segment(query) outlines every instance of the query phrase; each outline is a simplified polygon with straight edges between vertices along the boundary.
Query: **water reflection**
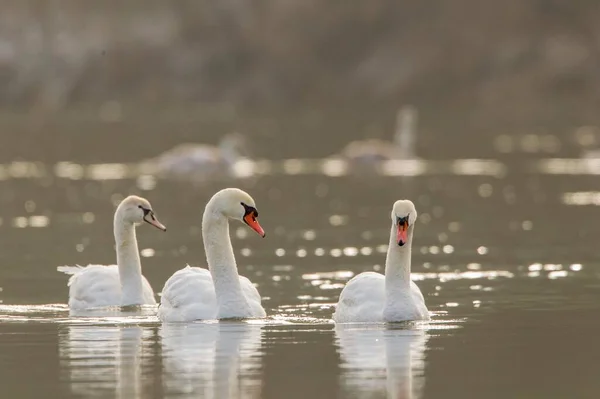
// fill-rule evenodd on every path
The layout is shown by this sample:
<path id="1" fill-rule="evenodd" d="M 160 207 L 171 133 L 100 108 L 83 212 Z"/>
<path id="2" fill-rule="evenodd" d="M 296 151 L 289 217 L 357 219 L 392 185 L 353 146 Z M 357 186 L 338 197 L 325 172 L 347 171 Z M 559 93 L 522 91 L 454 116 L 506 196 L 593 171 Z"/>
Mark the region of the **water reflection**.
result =
<path id="1" fill-rule="evenodd" d="M 240 397 L 257 398 L 261 396 L 261 372 L 262 354 L 261 350 L 262 325 L 245 323 L 218 322 L 214 323 L 163 324 L 160 331 L 162 345 L 163 387 L 165 393 L 171 395 L 175 394 L 179 397 L 227 398 Z"/>
<path id="2" fill-rule="evenodd" d="M 141 367 L 143 358 L 149 358 L 152 354 L 152 348 L 145 342 L 154 335 L 154 329 L 143 329 L 138 326 L 109 326 L 72 325 L 62 327 L 59 332 L 59 354 L 62 379 L 68 381 L 73 393 L 79 395 L 99 397 L 133 398 L 142 396 L 142 386 Z"/>
<path id="3" fill-rule="evenodd" d="M 372 397 L 386 394 L 390 398 L 400 398 L 415 399 L 421 397 L 424 385 L 424 352 L 428 338 L 425 331 L 417 329 L 406 329 L 407 326 L 395 326 L 391 327 L 359 325 L 335 325 L 336 340 L 342 360 L 342 374 L 340 378 L 342 397 Z"/>

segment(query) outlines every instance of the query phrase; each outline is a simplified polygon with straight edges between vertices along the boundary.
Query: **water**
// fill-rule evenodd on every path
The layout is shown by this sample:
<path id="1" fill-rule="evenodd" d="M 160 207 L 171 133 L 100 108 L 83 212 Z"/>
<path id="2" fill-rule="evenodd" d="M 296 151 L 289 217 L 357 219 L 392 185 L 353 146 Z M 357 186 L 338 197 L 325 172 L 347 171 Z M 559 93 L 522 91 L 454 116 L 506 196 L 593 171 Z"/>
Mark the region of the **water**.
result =
<path id="1" fill-rule="evenodd" d="M 401 165 L 402 176 L 397 176 L 398 167 L 383 167 L 377 176 L 358 177 L 334 160 L 301 160 L 306 151 L 293 158 L 263 158 L 249 179 L 198 185 L 153 179 L 131 165 L 168 148 L 156 141 L 140 149 L 143 132 L 136 130 L 114 154 L 100 137 L 97 151 L 77 138 L 73 157 L 66 157 L 62 147 L 38 163 L 6 161 L 0 169 L 0 287 L 0 385 L 7 397 L 132 397 L 413 398 L 518 397 L 535 398 L 594 398 L 600 394 L 597 366 L 600 349 L 595 343 L 600 333 L 600 283 L 597 252 L 597 198 L 594 163 L 557 158 L 560 154 L 538 154 L 534 157 L 497 153 L 495 158 L 472 159 L 473 150 L 462 159 L 443 157 Z M 241 273 L 257 284 L 270 318 L 262 321 L 160 325 L 152 307 L 105 310 L 72 318 L 67 308 L 67 276 L 55 272 L 58 265 L 114 262 L 111 206 L 127 194 L 138 193 L 148 198 L 168 231 L 164 234 L 143 225 L 138 231 L 144 273 L 157 293 L 171 274 L 186 264 L 205 265 L 199 225 L 204 204 L 216 190 L 230 184 L 247 190 L 254 196 L 267 237 L 264 241 L 240 223 L 232 226 L 233 243 Z M 383 269 L 391 205 L 397 198 L 412 198 L 420 212 L 414 240 L 413 273 L 433 314 L 432 322 L 366 326 L 335 326 L 330 318 L 343 284 L 355 273 Z M 255 142 L 269 153 L 268 140 Z M 336 140 L 323 144 L 334 149 Z M 96 163 L 81 163 L 86 157 Z"/>

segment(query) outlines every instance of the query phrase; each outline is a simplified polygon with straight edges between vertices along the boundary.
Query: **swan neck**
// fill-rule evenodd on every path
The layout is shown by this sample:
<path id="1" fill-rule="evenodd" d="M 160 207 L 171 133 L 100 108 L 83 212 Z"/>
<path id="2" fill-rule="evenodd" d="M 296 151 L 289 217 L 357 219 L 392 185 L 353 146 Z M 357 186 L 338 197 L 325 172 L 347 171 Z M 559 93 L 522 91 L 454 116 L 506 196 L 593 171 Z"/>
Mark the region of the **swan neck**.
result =
<path id="1" fill-rule="evenodd" d="M 123 306 L 130 305 L 143 304 L 143 290 L 141 265 L 136 236 L 135 227 L 132 223 L 126 223 L 118 215 L 115 215 L 114 230 L 118 268 L 120 280 L 122 297 L 121 303 Z"/>
<path id="2" fill-rule="evenodd" d="M 416 122 L 416 111 L 409 109 L 401 109 L 397 116 L 396 128 L 394 136 L 394 142 L 398 150 L 403 158 L 408 158 L 414 156 Z"/>
<path id="3" fill-rule="evenodd" d="M 388 295 L 399 290 L 404 291 L 409 289 L 411 278 L 411 251 L 414 226 L 409 226 L 407 237 L 407 241 L 401 248 L 396 241 L 397 237 L 397 228 L 394 222 L 392 224 L 385 268 L 386 290 Z"/>
<path id="4" fill-rule="evenodd" d="M 236 314 L 241 311 L 245 311 L 248 305 L 242 290 L 234 254 L 229 234 L 229 225 L 227 217 L 217 209 L 215 209 L 214 203 L 209 202 L 204 213 L 202 225 L 202 232 L 208 266 L 210 272 L 213 280 L 217 302 L 219 309 L 219 316 Z"/>

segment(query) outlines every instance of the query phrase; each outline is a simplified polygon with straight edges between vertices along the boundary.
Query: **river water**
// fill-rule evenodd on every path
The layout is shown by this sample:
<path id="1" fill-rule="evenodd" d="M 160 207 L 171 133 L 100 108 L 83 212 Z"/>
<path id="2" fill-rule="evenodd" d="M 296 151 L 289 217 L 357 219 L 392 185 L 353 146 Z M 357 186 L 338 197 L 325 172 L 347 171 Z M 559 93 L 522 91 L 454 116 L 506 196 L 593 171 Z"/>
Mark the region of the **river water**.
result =
<path id="1" fill-rule="evenodd" d="M 250 178 L 200 184 L 156 179 L 131 168 L 131 164 L 168 148 L 155 139 L 133 154 L 122 148 L 113 153 L 108 142 L 94 133 L 99 142 L 97 151 L 76 137 L 73 145 L 81 150 L 66 158 L 62 147 L 40 161 L 5 162 L 0 169 L 0 288 L 0 383 L 5 397 L 329 398 L 599 398 L 600 275 L 598 251 L 597 165 L 576 159 L 557 159 L 560 153 L 520 157 L 498 152 L 495 157 L 443 157 L 393 165 L 359 177 L 339 164 L 299 154 L 298 159 L 265 156 Z M 263 321 L 161 325 L 152 307 L 103 310 L 76 317 L 67 311 L 67 276 L 56 272 L 57 265 L 113 264 L 112 205 L 131 192 L 147 197 L 169 232 L 163 234 L 144 225 L 137 229 L 144 273 L 157 293 L 170 275 L 187 264 L 205 266 L 200 227 L 203 206 L 215 191 L 230 185 L 247 190 L 256 201 L 267 237 L 263 240 L 240 224 L 232 224 L 232 240 L 240 272 L 257 284 L 269 317 Z M 330 318 L 342 287 L 351 276 L 366 270 L 382 271 L 389 231 L 389 212 L 395 199 L 413 199 L 420 215 L 415 230 L 412 272 L 433 315 L 431 322 L 382 325 L 336 326 Z M 145 140 L 143 131 L 126 139 L 129 150 Z M 82 162 L 87 152 L 96 164 Z"/>

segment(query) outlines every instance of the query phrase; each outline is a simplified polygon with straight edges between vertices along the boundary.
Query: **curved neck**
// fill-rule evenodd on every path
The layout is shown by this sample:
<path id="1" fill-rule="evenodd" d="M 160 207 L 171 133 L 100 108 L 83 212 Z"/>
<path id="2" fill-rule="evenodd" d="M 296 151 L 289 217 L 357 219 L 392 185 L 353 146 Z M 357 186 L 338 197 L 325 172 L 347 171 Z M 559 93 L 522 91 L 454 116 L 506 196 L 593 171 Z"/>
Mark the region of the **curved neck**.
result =
<path id="1" fill-rule="evenodd" d="M 407 242 L 402 247 L 398 245 L 396 241 L 397 237 L 397 227 L 395 223 L 392 223 L 390 238 L 386 261 L 385 273 L 386 295 L 392 295 L 396 292 L 400 291 L 404 292 L 410 288 L 411 275 L 411 250 L 414 226 L 408 226 Z"/>
<path id="2" fill-rule="evenodd" d="M 134 225 L 124 222 L 116 213 L 114 223 L 114 232 L 116 245 L 117 261 L 121 287 L 121 305 L 125 306 L 130 305 L 143 304 L 143 291 L 141 265 Z"/>
<path id="3" fill-rule="evenodd" d="M 398 112 L 394 137 L 394 143 L 401 154 L 402 157 L 407 158 L 414 156 L 414 146 L 416 122 L 416 111 L 409 109 L 403 109 Z"/>
<path id="4" fill-rule="evenodd" d="M 218 317 L 241 317 L 241 314 L 245 312 L 248 305 L 242 290 L 234 254 L 229 234 L 229 227 L 227 218 L 218 210 L 214 208 L 214 203 L 209 202 L 204 212 L 202 224 L 202 232 L 208 266 L 214 283 L 217 303 L 219 308 L 218 313 Z"/>

